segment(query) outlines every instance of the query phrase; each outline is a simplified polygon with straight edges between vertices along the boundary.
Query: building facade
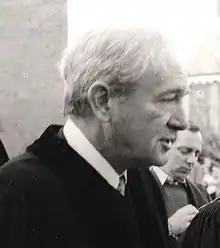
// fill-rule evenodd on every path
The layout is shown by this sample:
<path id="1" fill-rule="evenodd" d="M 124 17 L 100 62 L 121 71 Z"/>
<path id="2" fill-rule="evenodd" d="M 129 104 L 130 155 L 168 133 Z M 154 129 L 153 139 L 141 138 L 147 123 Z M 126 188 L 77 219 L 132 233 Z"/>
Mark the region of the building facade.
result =
<path id="1" fill-rule="evenodd" d="M 23 151 L 27 144 L 40 135 L 44 128 L 52 122 L 56 123 L 61 121 L 62 111 L 62 99 L 63 83 L 60 77 L 57 65 L 62 51 L 66 45 L 67 40 L 66 15 L 66 0 L 28 0 L 20 1 L 0 0 L 0 7 L 0 83 L 0 120 L 2 132 L 0 132 L 1 137 L 11 157 Z"/>
<path id="2" fill-rule="evenodd" d="M 189 113 L 189 118 L 199 124 L 204 132 L 209 130 L 215 133 L 220 132 L 220 122 L 219 118 L 220 114 L 220 105 L 219 107 L 220 101 L 220 73 L 211 73 L 203 74 L 199 73 L 201 74 L 193 75 L 189 76 L 188 80 L 191 88 L 188 105 Z"/>

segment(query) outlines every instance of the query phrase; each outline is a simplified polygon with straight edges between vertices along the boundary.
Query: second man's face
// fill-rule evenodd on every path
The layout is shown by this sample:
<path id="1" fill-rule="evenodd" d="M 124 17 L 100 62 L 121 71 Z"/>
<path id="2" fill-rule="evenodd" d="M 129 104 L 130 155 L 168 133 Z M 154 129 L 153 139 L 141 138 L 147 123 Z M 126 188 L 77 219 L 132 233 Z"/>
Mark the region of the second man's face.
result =
<path id="1" fill-rule="evenodd" d="M 170 151 L 169 150 L 168 157 L 169 159 L 167 164 L 164 166 L 165 170 L 175 178 L 177 179 L 181 179 L 181 180 L 186 178 L 194 167 L 198 162 L 198 158 L 200 153 L 202 149 L 202 140 L 201 133 L 199 132 L 194 132 L 186 130 L 184 131 L 180 131 L 178 134 L 177 139 Z"/>

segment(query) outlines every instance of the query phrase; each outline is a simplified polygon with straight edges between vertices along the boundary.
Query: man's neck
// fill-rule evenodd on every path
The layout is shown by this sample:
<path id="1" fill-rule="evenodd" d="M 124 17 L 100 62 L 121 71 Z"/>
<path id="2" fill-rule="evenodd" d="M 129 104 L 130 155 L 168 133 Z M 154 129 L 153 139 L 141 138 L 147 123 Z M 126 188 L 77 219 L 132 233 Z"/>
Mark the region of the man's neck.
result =
<path id="1" fill-rule="evenodd" d="M 85 118 L 83 119 L 79 117 L 80 118 L 72 117 L 72 116 L 68 118 L 80 129 L 80 130 L 93 146 L 98 150 L 97 147 L 97 142 L 100 131 L 100 128 L 96 120 L 92 118 Z"/>
<path id="2" fill-rule="evenodd" d="M 111 141 L 106 141 L 105 137 L 104 132 L 101 125 L 96 120 L 92 119 L 88 119 L 86 124 L 85 121 L 80 118 L 74 119 L 76 118 L 71 118 L 74 123 L 81 131 L 84 135 L 95 148 L 111 165 L 116 172 L 120 175 L 124 173 L 127 169 L 137 167 L 137 165 L 141 168 L 146 168 L 148 163 L 145 159 L 135 158 L 131 157 L 126 154 L 123 154 L 122 151 L 121 151 L 114 149 L 114 145 L 111 144 Z"/>
<path id="3" fill-rule="evenodd" d="M 120 176 L 114 169 L 111 165 L 94 146 L 90 142 L 80 129 L 80 128 L 77 127 L 73 121 L 69 119 L 65 124 L 63 130 L 64 135 L 69 146 L 79 154 L 85 160 L 112 186 L 113 186 L 116 190 L 118 186 L 120 181 Z"/>
<path id="4" fill-rule="evenodd" d="M 87 119 L 86 122 L 80 118 L 71 118 L 71 119 L 89 141 L 95 148 L 111 165 L 116 172 L 120 175 L 124 172 L 127 168 L 123 160 L 121 155 L 113 155 L 114 151 L 111 147 L 115 147 L 110 144 L 110 141 L 106 142 L 105 137 L 102 127 L 102 125 L 95 120 L 93 119 Z"/>
<path id="5" fill-rule="evenodd" d="M 187 179 L 178 177 L 172 173 L 168 170 L 167 171 L 166 167 L 162 166 L 164 167 L 161 167 L 161 170 L 165 173 L 170 177 L 179 182 L 186 182 L 184 181 Z"/>

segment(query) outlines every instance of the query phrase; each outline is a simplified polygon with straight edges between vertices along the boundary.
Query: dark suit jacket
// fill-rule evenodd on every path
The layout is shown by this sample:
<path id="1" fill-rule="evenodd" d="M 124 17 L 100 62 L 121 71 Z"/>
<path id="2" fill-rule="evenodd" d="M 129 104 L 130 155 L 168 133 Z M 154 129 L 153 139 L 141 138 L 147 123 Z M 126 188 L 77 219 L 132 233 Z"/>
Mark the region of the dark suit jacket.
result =
<path id="1" fill-rule="evenodd" d="M 7 153 L 2 141 L 0 139 L 0 166 L 7 162 L 9 158 L 8 157 Z"/>
<path id="2" fill-rule="evenodd" d="M 190 225 L 187 229 L 182 238 L 181 248 L 219 248 L 220 246 L 220 201 L 218 200 L 209 204 L 200 210 L 199 212 L 196 216 L 192 221 Z"/>
<path id="3" fill-rule="evenodd" d="M 147 195 L 143 189 L 142 184 L 134 184 L 140 173 L 129 175 L 131 182 L 127 187 L 125 196 L 123 196 L 106 182 L 88 163 L 69 146 L 64 138 L 59 135 L 61 127 L 53 125 L 49 127 L 38 140 L 28 147 L 26 153 L 10 161 L 0 168 L 0 244 L 2 248 L 47 248 L 51 247 L 56 248 L 123 248 L 167 248 L 163 244 L 163 228 L 160 236 L 158 236 L 160 225 L 159 217 L 156 208 L 151 220 L 151 210 L 157 206 L 152 200 L 152 191 Z M 141 190 L 140 194 L 134 194 L 137 188 Z M 159 222 L 154 222 L 155 218 Z M 150 242 L 155 240 L 155 244 Z"/>
<path id="4" fill-rule="evenodd" d="M 156 248 L 168 247 L 168 228 L 166 211 L 164 203 L 162 194 L 154 178 L 151 173 L 148 169 L 143 170 L 137 169 L 132 169 L 128 171 L 128 186 L 130 190 L 131 197 L 135 211 L 136 217 L 138 220 L 141 227 L 141 235 L 147 239 L 149 244 L 151 244 Z"/>
<path id="5" fill-rule="evenodd" d="M 198 186 L 191 182 L 190 180 L 186 179 L 186 188 L 189 199 L 192 205 L 193 205 L 198 209 L 205 204 L 206 204 L 210 201 L 210 197 L 208 196 L 207 192 L 203 186 L 201 185 Z M 151 171 L 152 174 L 157 185 L 161 192 L 161 194 L 164 200 L 164 190 L 155 172 L 153 171 Z M 174 238 L 170 237 L 169 238 L 169 247 L 171 248 L 178 247 L 178 243 L 177 242 Z M 166 211 L 165 209 L 163 210 Z M 165 208 L 165 204 L 164 207 Z"/>
<path id="6" fill-rule="evenodd" d="M 195 185 L 194 183 L 187 179 L 186 181 L 188 189 L 188 194 L 192 195 L 191 196 L 192 202 L 195 207 L 199 209 L 199 208 L 205 204 L 206 204 L 211 201 L 211 199 L 208 194 L 205 188 L 201 185 Z"/>

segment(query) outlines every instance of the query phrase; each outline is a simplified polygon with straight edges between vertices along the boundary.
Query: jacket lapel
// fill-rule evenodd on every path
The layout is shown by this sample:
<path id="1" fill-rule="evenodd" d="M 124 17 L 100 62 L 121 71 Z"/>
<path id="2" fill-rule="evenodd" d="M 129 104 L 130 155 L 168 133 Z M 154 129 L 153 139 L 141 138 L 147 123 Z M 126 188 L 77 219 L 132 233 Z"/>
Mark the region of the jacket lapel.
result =
<path id="1" fill-rule="evenodd" d="M 150 171 L 157 184 L 159 189 L 160 189 L 161 195 L 162 196 L 164 200 L 164 205 L 167 199 L 167 195 L 166 197 L 165 191 L 162 185 L 161 184 L 161 183 L 158 177 L 154 171 L 153 169 L 151 170 Z"/>
<path id="2" fill-rule="evenodd" d="M 142 239 L 145 240 L 145 244 L 150 243 L 156 245 L 152 247 L 163 248 L 167 247 L 168 227 L 167 223 L 167 219 L 163 197 L 157 183 L 148 169 L 142 170 L 133 169 L 128 172 L 128 178 L 129 190 L 132 199 L 132 203 L 139 226 L 142 233 Z"/>
<path id="3" fill-rule="evenodd" d="M 208 203 L 208 199 L 205 199 L 205 198 L 200 191 L 192 182 L 187 179 L 186 181 L 187 189 L 189 196 L 193 204 L 196 208 L 200 208 L 203 205 L 207 203 Z"/>

